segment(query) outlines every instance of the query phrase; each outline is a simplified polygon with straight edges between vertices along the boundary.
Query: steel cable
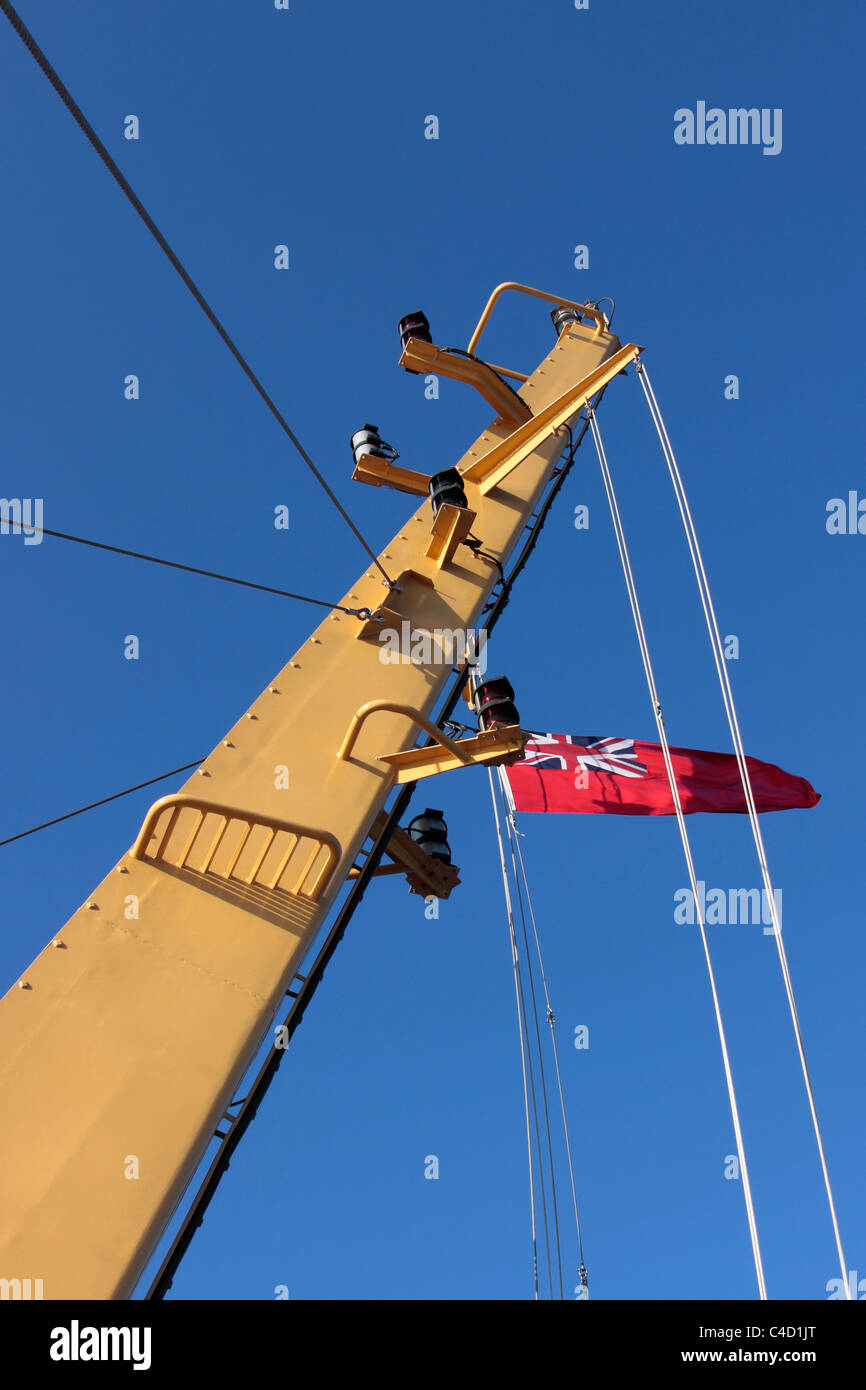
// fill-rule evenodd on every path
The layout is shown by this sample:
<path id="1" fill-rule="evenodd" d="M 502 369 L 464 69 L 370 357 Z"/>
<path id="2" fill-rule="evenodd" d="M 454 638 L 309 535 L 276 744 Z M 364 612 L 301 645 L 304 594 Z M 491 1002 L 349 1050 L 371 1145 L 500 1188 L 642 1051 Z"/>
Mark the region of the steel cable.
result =
<path id="1" fill-rule="evenodd" d="M 0 8 L 84 134 L 160 247 L 311 472 L 381 573 L 390 589 L 393 584 L 377 557 L 290 427 L 279 409 L 161 232 L 39 45 L 8 0 L 0 0 Z"/>

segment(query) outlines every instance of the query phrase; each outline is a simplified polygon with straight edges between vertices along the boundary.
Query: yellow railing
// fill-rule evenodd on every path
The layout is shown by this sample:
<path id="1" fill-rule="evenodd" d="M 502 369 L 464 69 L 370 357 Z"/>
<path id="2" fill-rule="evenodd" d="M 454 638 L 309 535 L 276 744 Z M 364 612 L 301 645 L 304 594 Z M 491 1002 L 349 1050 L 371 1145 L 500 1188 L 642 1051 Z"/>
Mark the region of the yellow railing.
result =
<path id="1" fill-rule="evenodd" d="M 215 877 L 274 890 L 280 885 L 282 890 L 313 901 L 318 900 L 340 859 L 341 850 L 338 840 L 328 832 L 180 793 L 161 798 L 150 809 L 130 853 L 134 859 L 170 862 L 177 868 L 189 868 L 204 874 L 214 872 Z M 215 815 L 220 822 L 201 862 L 191 863 L 196 842 L 208 815 Z M 168 850 L 182 813 L 189 810 L 198 813 L 179 852 Z M 210 866 L 225 843 L 229 828 L 236 823 L 243 827 L 225 862 L 217 872 Z M 267 832 L 243 874 L 235 873 L 253 832 L 259 827 Z M 292 874 L 292 887 L 281 885 L 298 848 L 305 841 L 313 843 L 299 870 Z M 266 860 L 280 834 L 288 836 L 287 843 L 266 877 L 259 877 Z M 155 846 L 149 847 L 161 818 L 168 813 Z M 326 852 L 324 863 L 313 873 L 324 848 Z"/>
<path id="2" fill-rule="evenodd" d="M 517 282 L 503 282 L 495 288 L 490 297 L 468 345 L 467 351 L 475 354 L 480 339 L 498 299 L 505 291 L 512 290 L 552 303 L 558 306 L 573 309 L 594 321 L 596 325 L 596 335 L 605 330 L 606 322 L 603 313 L 594 306 L 563 298 Z M 499 367 L 492 368 L 499 373 L 524 380 L 528 379 L 520 373 Z"/>
<path id="3" fill-rule="evenodd" d="M 468 765 L 474 760 L 460 748 L 459 744 L 450 739 L 435 725 L 418 711 L 410 706 L 383 699 L 368 702 L 360 707 L 352 719 L 337 756 L 342 760 L 347 760 L 351 754 L 363 723 L 373 714 L 379 712 L 389 712 L 401 715 L 416 724 L 440 745 L 451 753 L 461 762 Z"/>

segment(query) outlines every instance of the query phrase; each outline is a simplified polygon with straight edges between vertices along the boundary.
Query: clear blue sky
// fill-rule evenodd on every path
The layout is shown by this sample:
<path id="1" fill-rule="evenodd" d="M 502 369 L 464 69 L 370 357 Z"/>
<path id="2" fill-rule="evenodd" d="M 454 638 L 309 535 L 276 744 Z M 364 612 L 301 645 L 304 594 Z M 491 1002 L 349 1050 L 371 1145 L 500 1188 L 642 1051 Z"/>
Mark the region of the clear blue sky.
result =
<path id="1" fill-rule="evenodd" d="M 411 502 L 350 483 L 349 433 L 370 419 L 423 471 L 451 466 L 487 421 L 486 407 L 446 382 L 437 402 L 396 366 L 398 317 L 422 306 L 441 345 L 464 345 L 491 287 L 512 277 L 575 298 L 615 296 L 618 334 L 642 344 L 675 442 L 704 547 L 722 630 L 741 640 L 732 675 L 748 751 L 813 781 L 822 803 L 763 821 L 851 1269 L 866 1273 L 862 1187 L 863 812 L 864 537 L 826 534 L 827 500 L 866 488 L 862 433 L 862 7 L 770 1 L 709 6 L 606 0 L 417 5 L 208 0 L 123 6 L 103 1 L 20 0 L 23 17 L 327 476 L 377 547 L 392 535 Z M 293 1298 L 523 1298 L 531 1296 L 521 1082 L 509 954 L 485 774 L 460 773 L 416 793 L 415 804 L 444 806 L 463 883 L 433 924 L 397 878 L 370 890 L 178 1275 L 172 1297 L 268 1299 L 284 1283 Z M 365 559 L 9 27 L 1 23 L 3 495 L 45 498 L 45 526 L 337 599 Z M 523 825 L 560 1034 L 592 1291 L 595 1298 L 750 1298 L 755 1291 L 740 1184 L 722 1176 L 733 1141 L 699 938 L 673 921 L 674 893 L 687 882 L 673 820 L 531 816 Z M 30 547 L 1 537 L 4 759 L 0 837 L 206 754 L 318 621 L 312 609 L 53 541 Z M 491 645 L 491 666 L 509 672 L 527 728 L 655 737 L 595 458 L 587 444 Z M 821 1300 L 838 1269 L 774 945 L 756 926 L 711 928 L 771 1296 Z M 728 736 L 671 489 L 632 374 L 609 388 L 602 422 L 630 541 L 672 742 L 725 750 Z M 0 978 L 9 985 L 130 844 L 154 795 L 145 792 L 4 849 Z M 675 145 L 674 111 L 697 105 L 783 109 L 783 150 Z M 691 817 L 699 877 L 725 889 L 760 884 L 745 817 Z M 546 312 L 515 300 L 490 331 L 490 358 L 531 371 L 553 339 Z M 568 1289 L 577 1261 L 562 1189 Z M 589 1051 L 569 1046 L 576 1024 L 590 1026 Z M 140 375 L 141 400 L 123 400 L 126 374 Z M 272 268 L 276 243 L 290 246 L 290 271 Z M 123 660 L 127 633 L 140 635 L 141 660 Z M 287 534 L 271 526 L 278 503 L 292 510 Z M 140 116 L 140 140 L 122 138 L 127 114 Z M 440 117 L 439 141 L 424 140 L 426 115 Z M 589 269 L 573 268 L 574 245 L 589 246 Z M 740 400 L 724 399 L 724 377 L 739 376 Z M 588 531 L 572 526 L 577 503 L 590 507 Z M 422 1176 L 429 1153 L 440 1157 L 439 1181 Z"/>

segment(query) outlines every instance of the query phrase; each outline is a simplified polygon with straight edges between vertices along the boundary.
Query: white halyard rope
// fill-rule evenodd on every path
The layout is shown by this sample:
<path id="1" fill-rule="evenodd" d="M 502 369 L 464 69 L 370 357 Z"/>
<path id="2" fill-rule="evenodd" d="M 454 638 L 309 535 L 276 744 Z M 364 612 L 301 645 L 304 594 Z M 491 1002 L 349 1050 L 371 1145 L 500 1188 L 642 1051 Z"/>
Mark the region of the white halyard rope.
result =
<path id="1" fill-rule="evenodd" d="M 520 1039 L 529 1178 L 534 1290 L 535 1301 L 539 1299 L 539 1287 L 537 1245 L 537 1227 L 533 1156 L 531 1132 L 528 1065 L 527 1049 L 528 1041 L 525 1037 L 525 1023 L 519 977 L 519 963 L 512 902 L 506 864 L 502 834 L 492 770 L 488 768 L 489 781 L 499 853 L 510 938 Z"/>
<path id="2" fill-rule="evenodd" d="M 660 442 L 674 489 L 694 569 L 743 788 L 758 859 L 762 875 L 798 1052 L 816 1140 L 843 1283 L 849 1300 L 855 1296 L 849 1286 L 847 1270 L 822 1136 L 791 979 L 774 890 L 770 874 L 739 723 L 721 637 L 694 522 L 670 439 L 648 374 L 642 361 L 637 362 L 637 372 Z"/>
<path id="3" fill-rule="evenodd" d="M 767 1294 L 745 1150 L 733 1078 L 704 917 L 690 843 L 673 765 L 631 564 L 614 487 L 594 409 L 590 403 L 587 409 L 610 510 L 636 632 L 669 782 L 701 934 L 721 1051 L 743 1187 L 749 1232 L 760 1298 L 766 1300 Z"/>
<path id="4" fill-rule="evenodd" d="M 552 1008 L 541 948 L 540 937 L 531 896 L 526 868 L 519 841 L 520 834 L 516 822 L 516 809 L 505 767 L 501 765 L 498 769 L 501 790 L 507 809 L 506 821 L 515 875 L 518 862 L 534 937 L 543 987 L 561 1112 L 575 1219 L 580 1264 L 577 1271 L 580 1279 L 584 1299 L 589 1300 L 588 1276 L 585 1263 L 571 1140 L 567 1117 L 555 1029 L 555 1017 Z"/>

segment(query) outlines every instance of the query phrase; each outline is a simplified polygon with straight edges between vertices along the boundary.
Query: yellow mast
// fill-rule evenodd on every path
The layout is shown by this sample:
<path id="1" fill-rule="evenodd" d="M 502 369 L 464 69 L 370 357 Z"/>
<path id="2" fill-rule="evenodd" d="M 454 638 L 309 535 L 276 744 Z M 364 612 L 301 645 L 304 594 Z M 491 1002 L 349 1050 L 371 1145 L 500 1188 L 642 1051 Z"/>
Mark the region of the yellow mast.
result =
<path id="1" fill-rule="evenodd" d="M 397 587 L 387 591 L 375 566 L 361 575 L 341 604 L 375 613 L 368 621 L 333 610 L 242 716 L 179 793 L 155 803 L 132 847 L 0 1001 L 0 1278 L 41 1279 L 45 1298 L 124 1298 L 130 1295 L 395 783 L 519 754 L 524 736 L 516 728 L 411 752 L 451 679 L 451 662 L 383 662 L 382 630 L 467 631 L 475 626 L 500 572 L 495 564 L 460 543 L 468 526 L 460 507 L 442 507 L 435 519 L 426 499 L 378 557 Z M 400 361 L 414 370 L 432 370 L 474 384 L 500 413 L 458 463 L 475 534 L 487 555 L 505 564 L 550 479 L 568 425 L 640 349 L 621 347 L 594 306 L 579 306 L 585 319 L 566 324 L 551 352 L 513 395 L 491 368 L 412 338 Z M 426 495 L 427 478 L 366 455 L 355 474 L 361 480 Z M 507 285 L 494 292 L 470 344 L 473 352 L 497 297 Z M 570 301 L 527 291 L 563 306 Z"/>

